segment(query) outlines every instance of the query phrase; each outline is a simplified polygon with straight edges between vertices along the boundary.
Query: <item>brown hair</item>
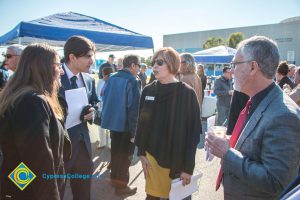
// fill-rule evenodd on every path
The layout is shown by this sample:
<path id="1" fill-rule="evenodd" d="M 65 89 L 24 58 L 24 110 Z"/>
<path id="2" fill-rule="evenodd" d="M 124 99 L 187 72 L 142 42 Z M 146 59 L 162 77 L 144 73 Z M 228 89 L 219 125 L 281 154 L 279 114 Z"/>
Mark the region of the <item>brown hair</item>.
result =
<path id="1" fill-rule="evenodd" d="M 183 61 L 184 61 L 186 65 L 181 65 L 180 68 L 180 73 L 187 74 L 192 73 L 196 73 L 196 65 L 194 57 L 193 58 L 192 54 L 188 53 L 184 53 L 180 54 L 181 63 Z"/>
<path id="2" fill-rule="evenodd" d="M 54 48 L 46 44 L 31 44 L 25 48 L 22 54 L 19 62 L 18 67 L 14 74 L 0 93 L 0 116 L 4 116 L 5 113 L 8 108 L 12 107 L 17 99 L 24 94 L 30 91 L 33 91 L 37 93 L 45 96 L 47 100 L 55 114 L 57 118 L 62 119 L 63 117 L 62 110 L 58 101 L 57 95 L 59 87 L 59 83 L 55 79 L 55 70 L 53 66 L 54 59 L 57 54 Z"/>
<path id="3" fill-rule="evenodd" d="M 289 70 L 288 64 L 287 61 L 283 61 L 279 63 L 277 70 L 278 73 L 284 76 L 286 76 L 288 74 Z"/>
<path id="4" fill-rule="evenodd" d="M 94 53 L 96 50 L 96 48 L 94 43 L 89 39 L 85 37 L 81 36 L 71 36 L 73 37 L 69 38 L 65 44 L 64 49 L 64 56 L 65 62 L 69 62 L 69 56 L 70 54 L 74 54 L 77 57 L 85 56 L 91 49 Z"/>
<path id="5" fill-rule="evenodd" d="M 158 49 L 154 54 L 152 60 L 152 64 L 156 60 L 158 56 L 161 56 L 166 63 L 169 71 L 171 74 L 176 75 L 178 72 L 180 65 L 180 58 L 178 53 L 171 47 L 165 47 Z"/>
<path id="6" fill-rule="evenodd" d="M 104 67 L 102 70 L 103 77 L 104 75 L 108 75 L 114 72 L 114 69 L 111 67 Z"/>
<path id="7" fill-rule="evenodd" d="M 198 73 L 198 69 L 197 72 L 198 76 L 201 77 L 205 76 L 205 72 L 204 65 L 203 64 L 199 64 L 198 63 L 197 68 L 201 68 L 201 74 Z"/>
<path id="8" fill-rule="evenodd" d="M 123 60 L 123 66 L 124 68 L 128 68 L 133 64 L 139 64 L 140 60 L 140 57 L 136 55 L 132 54 L 128 55 L 126 55 Z"/>

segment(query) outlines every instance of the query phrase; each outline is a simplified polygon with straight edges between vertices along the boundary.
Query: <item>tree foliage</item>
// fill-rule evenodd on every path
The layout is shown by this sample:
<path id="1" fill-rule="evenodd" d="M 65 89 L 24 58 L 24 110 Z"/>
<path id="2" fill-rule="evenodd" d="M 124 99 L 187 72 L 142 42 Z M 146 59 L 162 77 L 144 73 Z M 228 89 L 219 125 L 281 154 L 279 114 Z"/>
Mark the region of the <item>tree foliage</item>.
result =
<path id="1" fill-rule="evenodd" d="M 209 37 L 203 45 L 203 48 L 206 49 L 222 45 L 226 45 L 226 42 L 224 38 L 220 37 Z"/>
<path id="2" fill-rule="evenodd" d="M 236 32 L 231 34 L 230 35 L 228 38 L 228 46 L 232 48 L 236 48 L 239 43 L 243 40 L 244 40 L 244 35 L 240 32 Z"/>

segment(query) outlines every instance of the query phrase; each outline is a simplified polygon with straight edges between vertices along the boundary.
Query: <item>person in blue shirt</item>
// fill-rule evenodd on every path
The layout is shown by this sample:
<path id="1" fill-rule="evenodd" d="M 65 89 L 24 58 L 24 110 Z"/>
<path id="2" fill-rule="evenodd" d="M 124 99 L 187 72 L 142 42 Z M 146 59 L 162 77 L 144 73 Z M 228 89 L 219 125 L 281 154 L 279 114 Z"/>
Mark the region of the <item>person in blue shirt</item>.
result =
<path id="1" fill-rule="evenodd" d="M 103 101 L 103 107 L 101 117 L 101 127 L 110 130 L 111 136 L 111 174 L 112 186 L 115 187 L 115 193 L 118 195 L 130 195 L 135 193 L 137 188 L 132 186 L 128 186 L 129 178 L 129 167 L 131 162 L 130 158 L 133 153 L 134 147 L 134 140 L 136 129 L 138 115 L 139 103 L 141 92 L 141 85 L 137 75 L 140 70 L 140 58 L 135 55 L 129 55 L 124 57 L 123 64 L 124 68 L 111 76 L 108 81 L 104 92 Z"/>

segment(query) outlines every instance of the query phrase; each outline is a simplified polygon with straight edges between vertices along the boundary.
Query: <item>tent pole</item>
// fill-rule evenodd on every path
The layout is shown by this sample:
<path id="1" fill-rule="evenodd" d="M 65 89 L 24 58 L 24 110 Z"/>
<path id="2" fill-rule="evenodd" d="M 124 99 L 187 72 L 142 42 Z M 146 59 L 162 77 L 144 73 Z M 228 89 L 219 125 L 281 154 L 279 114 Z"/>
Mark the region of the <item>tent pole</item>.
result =
<path id="1" fill-rule="evenodd" d="M 19 37 L 18 40 L 18 44 L 21 45 L 22 43 L 21 37 Z"/>

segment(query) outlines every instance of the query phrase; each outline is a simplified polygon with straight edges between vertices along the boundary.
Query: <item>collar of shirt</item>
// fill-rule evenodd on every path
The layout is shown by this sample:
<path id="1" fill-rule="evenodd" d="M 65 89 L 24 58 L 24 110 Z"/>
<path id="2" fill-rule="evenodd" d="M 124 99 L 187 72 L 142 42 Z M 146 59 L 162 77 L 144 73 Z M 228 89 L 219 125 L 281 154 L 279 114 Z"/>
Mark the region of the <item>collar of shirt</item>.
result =
<path id="1" fill-rule="evenodd" d="M 84 85 L 83 86 L 83 81 L 80 75 L 80 73 L 76 74 L 76 75 L 72 73 L 70 69 L 69 68 L 66 63 L 62 64 L 64 65 L 64 68 L 69 81 L 70 81 L 70 79 L 74 76 L 78 77 L 77 78 L 76 82 L 78 86 L 79 87 L 83 87 Z"/>
<path id="2" fill-rule="evenodd" d="M 276 85 L 274 82 L 272 84 L 263 90 L 258 93 L 254 96 L 253 96 L 251 100 L 251 104 L 249 109 L 249 113 L 252 114 L 256 108 L 257 108 L 259 104 L 267 95 Z"/>

